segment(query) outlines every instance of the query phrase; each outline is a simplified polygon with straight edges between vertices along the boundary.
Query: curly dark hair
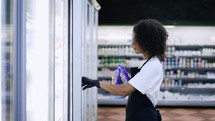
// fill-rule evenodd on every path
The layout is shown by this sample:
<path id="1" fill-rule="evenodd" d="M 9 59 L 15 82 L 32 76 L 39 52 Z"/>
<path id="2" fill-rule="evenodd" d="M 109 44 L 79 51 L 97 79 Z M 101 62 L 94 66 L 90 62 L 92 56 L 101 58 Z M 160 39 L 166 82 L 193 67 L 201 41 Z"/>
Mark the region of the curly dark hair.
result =
<path id="1" fill-rule="evenodd" d="M 147 51 L 151 56 L 158 56 L 161 60 L 164 58 L 166 47 L 166 41 L 168 37 L 168 34 L 166 30 L 160 22 L 154 19 L 144 19 L 146 20 L 141 20 L 133 27 L 133 31 L 135 34 L 135 39 L 142 49 L 143 51 Z"/>

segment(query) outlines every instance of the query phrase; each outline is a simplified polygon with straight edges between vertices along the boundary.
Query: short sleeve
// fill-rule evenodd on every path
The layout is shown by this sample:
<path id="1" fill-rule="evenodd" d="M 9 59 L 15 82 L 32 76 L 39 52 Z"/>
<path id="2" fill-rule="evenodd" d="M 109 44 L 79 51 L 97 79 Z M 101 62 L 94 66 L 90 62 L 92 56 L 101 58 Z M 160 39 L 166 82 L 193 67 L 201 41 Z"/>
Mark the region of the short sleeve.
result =
<path id="1" fill-rule="evenodd" d="M 149 94 L 158 91 L 162 82 L 163 78 L 163 69 L 161 64 L 159 60 L 150 60 L 152 61 L 148 61 L 134 77 L 129 80 L 129 82 L 132 86 L 143 94 Z"/>

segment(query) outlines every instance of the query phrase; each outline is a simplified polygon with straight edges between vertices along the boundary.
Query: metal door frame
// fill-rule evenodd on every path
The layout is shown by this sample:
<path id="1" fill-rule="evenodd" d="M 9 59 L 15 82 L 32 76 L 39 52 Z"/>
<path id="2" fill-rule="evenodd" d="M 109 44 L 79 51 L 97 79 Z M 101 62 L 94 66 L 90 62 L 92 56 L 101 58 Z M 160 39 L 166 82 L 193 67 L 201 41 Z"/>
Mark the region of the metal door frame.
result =
<path id="1" fill-rule="evenodd" d="M 13 52 L 14 57 L 13 64 L 14 68 L 13 72 L 14 76 L 13 75 L 14 87 L 14 120 L 17 121 L 26 121 L 26 33 L 26 27 L 25 12 L 26 8 L 25 4 L 25 0 L 14 0 L 13 7 L 14 9 L 13 13 L 14 31 L 14 43 L 13 48 L 14 46 Z"/>

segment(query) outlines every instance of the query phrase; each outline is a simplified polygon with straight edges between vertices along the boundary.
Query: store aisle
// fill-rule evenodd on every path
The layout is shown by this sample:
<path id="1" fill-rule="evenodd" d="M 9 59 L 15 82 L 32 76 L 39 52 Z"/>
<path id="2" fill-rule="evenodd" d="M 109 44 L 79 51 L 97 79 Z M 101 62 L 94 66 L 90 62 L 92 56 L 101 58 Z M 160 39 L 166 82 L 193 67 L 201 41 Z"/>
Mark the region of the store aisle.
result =
<path id="1" fill-rule="evenodd" d="M 213 108 L 210 109 L 206 108 L 207 109 L 199 108 L 201 109 L 197 108 L 159 108 L 160 111 L 162 115 L 163 121 L 215 121 L 215 109 Z M 125 121 L 125 108 L 123 107 L 99 107 L 98 110 L 98 121 Z"/>

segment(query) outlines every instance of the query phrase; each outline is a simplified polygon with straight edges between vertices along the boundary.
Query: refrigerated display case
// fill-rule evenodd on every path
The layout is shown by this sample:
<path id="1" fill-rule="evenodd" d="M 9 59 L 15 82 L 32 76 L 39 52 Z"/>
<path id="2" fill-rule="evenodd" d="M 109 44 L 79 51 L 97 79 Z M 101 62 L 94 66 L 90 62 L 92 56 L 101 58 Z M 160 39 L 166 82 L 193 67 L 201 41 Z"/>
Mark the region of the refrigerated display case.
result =
<path id="1" fill-rule="evenodd" d="M 96 0 L 56 0 L 52 1 L 48 0 L 27 0 L 29 1 L 22 0 L 18 1 L 8 0 L 4 0 L 0 2 L 0 12 L 1 18 L 0 23 L 1 31 L 0 35 L 1 39 L 0 48 L 0 54 L 1 58 L 0 65 L 1 71 L 0 75 L 1 79 L 0 87 L 1 91 L 0 115 L 1 121 L 91 121 L 96 120 L 97 109 L 96 111 L 97 100 L 96 96 L 97 94 L 96 89 L 91 89 L 82 93 L 81 84 L 81 76 L 84 75 L 95 77 L 97 65 L 95 64 L 91 64 L 97 57 L 96 50 L 97 42 L 96 38 L 97 34 L 98 4 L 95 6 Z M 92 60 L 89 64 L 87 60 L 88 59 Z M 95 70 L 93 73 L 88 70 Z"/>

